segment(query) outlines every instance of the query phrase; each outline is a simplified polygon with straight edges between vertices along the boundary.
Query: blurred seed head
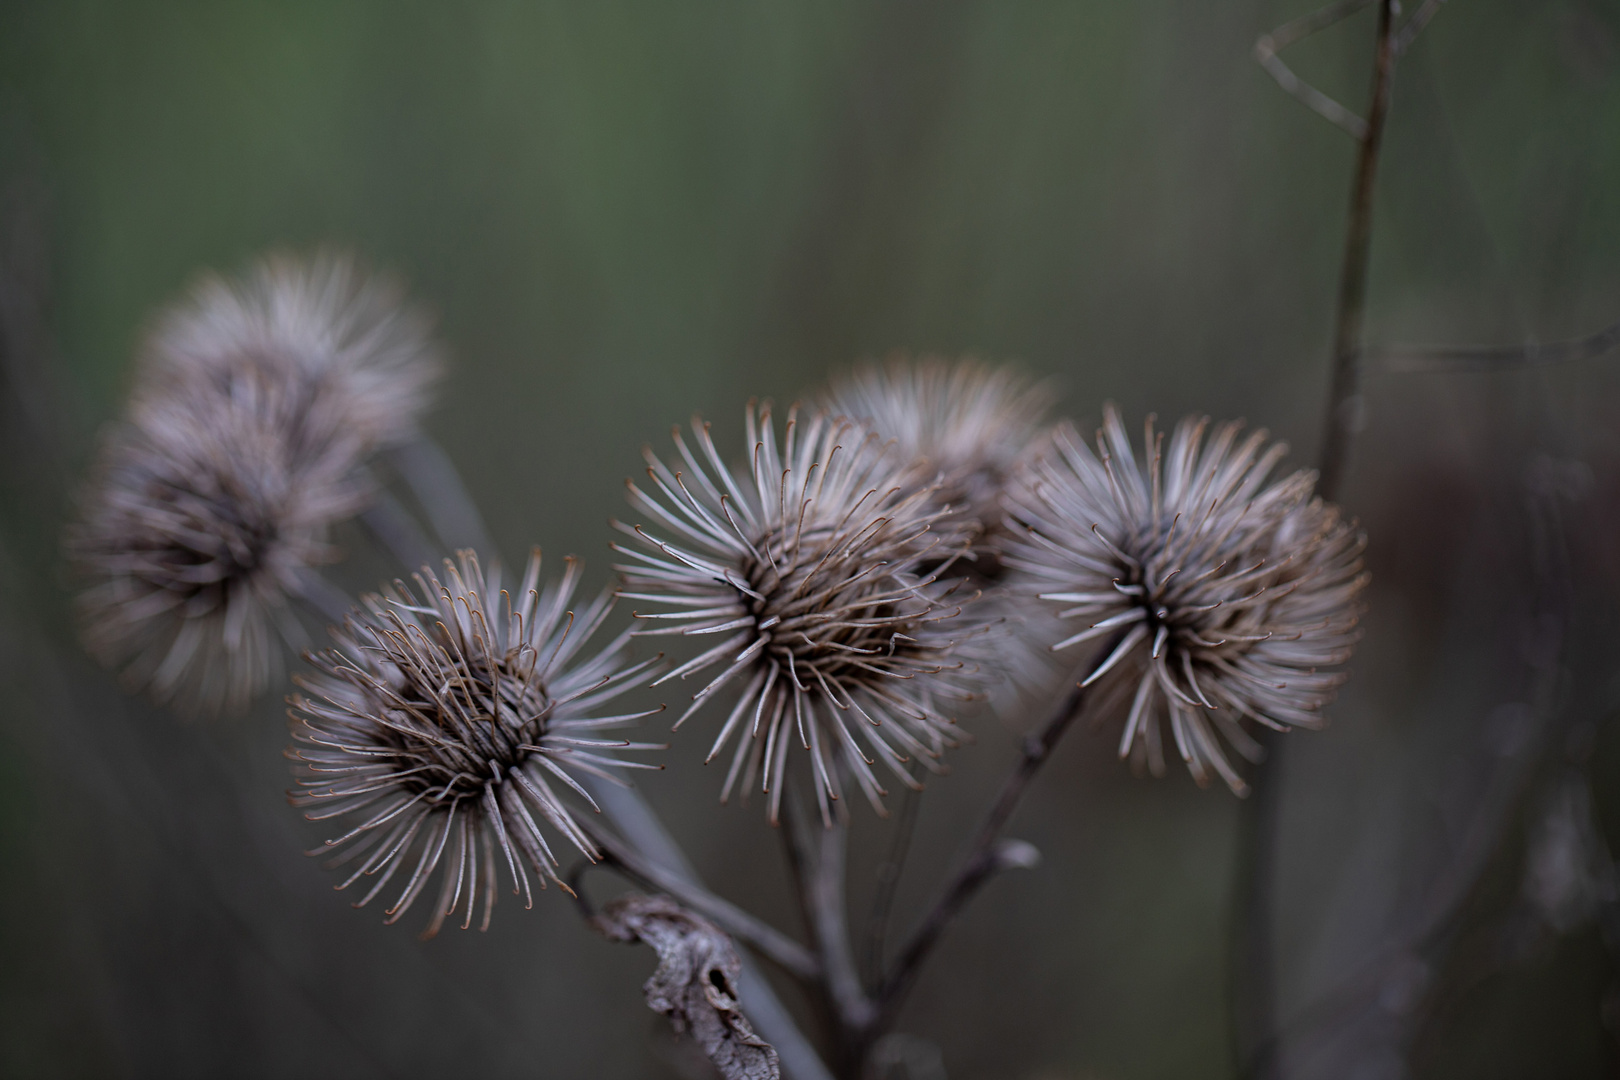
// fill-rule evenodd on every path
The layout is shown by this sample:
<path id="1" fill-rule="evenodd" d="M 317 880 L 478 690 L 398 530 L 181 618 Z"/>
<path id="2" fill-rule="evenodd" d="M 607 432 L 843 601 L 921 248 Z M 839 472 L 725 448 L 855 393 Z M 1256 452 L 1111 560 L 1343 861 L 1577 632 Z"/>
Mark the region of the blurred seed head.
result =
<path id="1" fill-rule="evenodd" d="M 279 664 L 279 639 L 302 634 L 287 601 L 305 592 L 312 569 L 335 558 L 326 540 L 329 525 L 356 512 L 366 500 L 366 487 L 354 470 L 363 448 L 355 434 L 332 422 L 290 387 L 250 370 L 237 373 L 226 387 L 177 387 L 172 394 L 142 399 L 103 442 L 100 458 L 82 503 L 81 519 L 68 534 L 68 550 L 90 583 L 78 600 L 86 644 L 105 664 L 120 668 L 131 685 L 194 714 L 233 711 L 264 689 Z"/>
<path id="2" fill-rule="evenodd" d="M 158 317 L 139 358 L 140 379 L 147 393 L 165 394 L 170 386 L 227 385 L 246 368 L 261 369 L 269 380 L 303 388 L 300 392 L 337 414 L 370 446 L 400 442 L 412 435 L 443 367 L 428 317 L 405 302 L 404 288 L 392 277 L 365 274 L 350 256 L 323 251 L 305 259 L 278 253 L 262 259 L 237 281 L 210 274 L 197 281 L 188 296 Z"/>
<path id="3" fill-rule="evenodd" d="M 779 446 L 769 406 L 750 405 L 746 415 L 748 466 L 734 470 L 722 462 L 706 424 L 694 419 L 692 447 L 675 431 L 679 461 L 667 465 L 647 449 L 649 493 L 629 483 L 629 502 L 652 522 L 648 527 L 617 524 L 634 546 L 614 548 L 634 561 L 617 567 L 625 576 L 625 596 L 668 609 L 636 615 L 653 626 L 640 634 L 695 637 L 704 650 L 663 677 L 669 679 L 719 669 L 696 694 L 677 727 L 726 685 L 742 689 L 709 754 L 711 760 L 735 739 L 722 800 L 741 782 L 745 792 L 757 782 L 768 795 L 769 818 L 777 821 L 790 743 L 808 751 L 821 812 L 828 821 L 848 775 L 881 815 L 885 790 L 872 766 L 880 763 L 905 785 L 920 786 L 908 765 L 914 759 L 935 772 L 942 752 L 958 740 L 951 704 L 971 699 L 976 674 L 957 658 L 966 586 L 938 579 L 965 549 L 971 535 L 950 524 L 934 492 L 879 435 L 860 425 L 819 412 L 803 423 L 791 409 Z"/>
<path id="4" fill-rule="evenodd" d="M 1334 507 L 1312 496 L 1315 474 L 1301 471 L 1268 486 L 1266 477 L 1287 449 L 1258 431 L 1240 440 L 1240 423 L 1220 424 L 1206 443 L 1209 420 L 1189 417 L 1178 425 L 1167 449 L 1148 420 L 1144 463 L 1138 463 L 1118 413 L 1109 406 L 1094 455 L 1068 424 L 1058 428 L 1051 454 L 1041 457 L 1019 476 L 1009 491 L 1009 523 L 1019 529 L 1006 543 L 1005 563 L 1020 576 L 1017 586 L 1060 608 L 1059 616 L 1082 624 L 1079 631 L 1052 646 L 1057 651 L 1106 640 L 1114 644 L 1085 681 L 1105 681 L 1104 710 L 1128 708 L 1119 754 L 1163 774 L 1160 715 L 1167 715 L 1175 747 L 1200 785 L 1218 773 L 1237 794 L 1248 790 L 1223 751 L 1216 732 L 1242 756 L 1258 762 L 1262 749 L 1241 724 L 1246 718 L 1276 729 L 1317 728 L 1344 675 L 1333 668 L 1349 659 L 1358 634 L 1364 538 Z"/>
<path id="5" fill-rule="evenodd" d="M 1045 417 L 1054 397 L 1048 384 L 1034 382 L 1010 365 L 990 365 L 970 357 L 952 361 L 930 356 L 915 359 L 899 354 L 881 365 L 865 365 L 834 381 L 827 398 L 829 411 L 865 421 L 882 436 L 895 440 L 899 457 L 925 459 L 928 467 L 918 473 L 934 487 L 936 500 L 977 525 L 980 536 L 991 536 L 1001 525 L 1000 496 L 1008 476 L 1043 443 Z"/>
<path id="6" fill-rule="evenodd" d="M 932 485 L 937 501 L 950 506 L 953 516 L 977 528 L 976 551 L 956 564 L 953 572 L 966 577 L 984 593 L 966 615 L 982 627 L 966 651 L 983 673 L 987 697 L 997 714 L 1007 719 L 1028 713 L 1027 704 L 1043 700 L 1064 668 L 1050 653 L 1052 613 L 1005 591 L 995 541 L 1003 521 L 1001 497 L 1008 478 L 1043 446 L 1050 433 L 1044 420 L 1054 398 L 1049 384 L 1035 382 L 1012 365 L 990 365 L 971 357 L 950 360 L 933 356 L 914 358 L 899 354 L 880 364 L 867 364 L 835 380 L 828 394 L 829 410 L 865 420 L 882 435 L 895 441 L 898 455 L 926 462 L 917 469 L 918 481 Z"/>
<path id="7" fill-rule="evenodd" d="M 104 663 L 121 668 L 132 685 L 194 714 L 236 710 L 265 688 L 280 664 L 280 639 L 301 645 L 302 631 L 288 604 L 314 585 L 313 568 L 336 558 L 326 539 L 331 525 L 363 509 L 370 485 L 361 468 L 370 451 L 411 431 L 437 366 L 420 320 L 395 306 L 396 289 L 360 278 L 348 261 L 323 255 L 307 263 L 272 257 L 237 284 L 210 277 L 160 320 L 144 351 L 128 414 L 105 438 L 68 541 L 69 553 L 89 583 L 79 602 L 87 645 Z"/>
<path id="8" fill-rule="evenodd" d="M 578 582 L 579 563 L 569 558 L 563 578 L 539 589 L 540 553 L 534 551 L 515 599 L 501 590 L 498 567 L 486 577 L 472 551 L 460 552 L 459 565 L 445 560 L 443 580 L 424 567 L 413 590 L 401 583 L 366 598 L 341 629 L 333 628 L 334 647 L 308 657 L 315 671 L 295 679 L 302 692 L 289 698 L 293 743 L 288 752 L 299 786 L 289 797 L 312 820 L 343 819 L 345 831 L 310 854 L 335 853 L 328 866 L 351 866 L 339 890 L 361 883 L 360 908 L 393 883 L 398 890 L 384 920 L 391 925 L 412 906 L 437 871 L 441 882 L 424 937 L 434 935 L 459 908 L 467 929 L 481 900 L 481 929 L 488 926 L 499 878 L 532 907 L 531 869 L 540 888 L 557 879 L 558 860 L 540 827 L 542 821 L 590 859 L 599 854 L 564 799 L 569 791 L 597 809 L 576 778 L 583 773 L 613 778 L 609 769 L 660 767 L 618 759 L 612 752 L 663 748 L 599 735 L 632 724 L 650 712 L 602 716 L 601 708 L 642 681 L 658 660 L 632 664 L 625 656 L 628 631 L 586 658 L 580 654 L 610 612 L 613 597 L 606 592 L 577 613 L 568 608 Z"/>

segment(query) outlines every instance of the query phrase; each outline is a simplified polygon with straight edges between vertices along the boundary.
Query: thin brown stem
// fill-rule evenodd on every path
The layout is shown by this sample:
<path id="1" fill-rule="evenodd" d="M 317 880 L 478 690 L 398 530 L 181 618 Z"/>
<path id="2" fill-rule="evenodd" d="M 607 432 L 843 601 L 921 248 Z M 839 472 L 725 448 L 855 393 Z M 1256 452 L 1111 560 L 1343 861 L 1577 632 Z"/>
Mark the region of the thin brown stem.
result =
<path id="1" fill-rule="evenodd" d="M 848 927 L 846 888 L 847 827 L 840 821 L 825 824 L 810 817 L 790 782 L 784 794 L 784 825 L 795 878 L 820 965 L 821 977 L 817 986 L 837 1030 L 837 1051 L 842 1075 L 858 1074 L 864 1033 L 870 1029 L 877 1014 L 874 1004 L 866 995 L 856 968 Z"/>
<path id="2" fill-rule="evenodd" d="M 1003 868 L 1032 865 L 1030 846 L 1001 843 L 1000 835 L 1020 803 L 1030 783 L 1081 710 L 1088 690 L 1078 683 L 1064 697 L 1037 733 L 1024 739 L 1021 755 L 972 841 L 966 857 L 906 943 L 876 996 L 878 1013 L 872 1035 L 880 1034 L 896 1015 L 924 963 L 951 922 L 982 885 Z M 1108 656 L 1117 646 L 1117 640 L 1099 653 Z"/>
<path id="3" fill-rule="evenodd" d="M 918 790 L 907 787 L 901 797 L 901 807 L 894 837 L 888 856 L 878 869 L 876 891 L 864 938 L 863 968 L 866 977 L 873 986 L 883 977 L 887 931 L 900 878 L 911 846 L 920 801 Z"/>
<path id="4" fill-rule="evenodd" d="M 1331 375 L 1320 455 L 1318 491 L 1325 500 L 1336 500 L 1343 480 L 1352 442 L 1363 425 L 1365 409 L 1361 392 L 1366 302 L 1374 194 L 1381 144 L 1387 119 L 1396 56 L 1394 0 L 1379 0 L 1371 103 L 1358 142 L 1335 317 Z M 1276 1065 L 1272 887 L 1275 875 L 1280 792 L 1280 737 L 1268 728 L 1261 734 L 1269 764 L 1257 774 L 1248 805 L 1246 827 L 1240 829 L 1234 920 L 1231 1008 L 1234 1046 L 1241 1074 L 1263 1079 L 1275 1075 Z"/>
<path id="5" fill-rule="evenodd" d="M 1373 198 L 1381 145 L 1387 119 L 1396 54 L 1392 35 L 1394 0 L 1379 0 L 1372 98 L 1357 156 L 1335 320 L 1332 373 L 1321 452 L 1318 490 L 1325 500 L 1336 500 L 1347 462 L 1351 442 L 1362 425 L 1364 410 L 1360 390 L 1368 271 L 1372 229 Z"/>
<path id="6" fill-rule="evenodd" d="M 1368 351 L 1369 359 L 1376 359 L 1386 371 L 1403 373 L 1426 372 L 1491 372 L 1575 362 L 1598 358 L 1620 346 L 1620 321 L 1583 338 L 1515 346 L 1486 346 L 1396 345 L 1376 347 Z"/>
<path id="7" fill-rule="evenodd" d="M 695 884 L 683 875 L 647 858 L 612 831 L 589 819 L 582 819 L 581 824 L 603 852 L 603 861 L 619 869 L 645 886 L 667 893 L 695 911 L 711 920 L 732 936 L 798 979 L 813 983 L 821 979 L 821 962 L 805 947 L 746 911 Z"/>

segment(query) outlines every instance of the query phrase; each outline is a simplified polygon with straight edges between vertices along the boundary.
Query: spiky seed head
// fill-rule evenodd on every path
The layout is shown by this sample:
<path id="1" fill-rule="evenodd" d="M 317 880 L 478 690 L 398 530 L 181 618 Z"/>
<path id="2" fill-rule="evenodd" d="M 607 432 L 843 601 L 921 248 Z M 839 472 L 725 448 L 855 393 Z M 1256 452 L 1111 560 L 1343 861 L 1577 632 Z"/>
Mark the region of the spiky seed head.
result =
<path id="1" fill-rule="evenodd" d="M 780 445 L 775 434 L 770 406 L 749 405 L 746 415 L 748 465 L 735 470 L 724 463 L 704 422 L 693 420 L 693 444 L 674 431 L 679 460 L 666 464 L 647 449 L 649 492 L 629 483 L 630 504 L 646 515 L 648 526 L 616 524 L 632 541 L 614 548 L 633 561 L 616 567 L 625 575 L 624 596 L 668 610 L 636 613 L 649 626 L 641 634 L 692 637 L 703 650 L 664 676 L 668 680 L 715 670 L 676 726 L 730 684 L 742 688 L 709 753 L 710 760 L 736 740 L 721 800 L 741 782 L 745 792 L 757 782 L 767 794 L 771 821 L 778 817 L 790 743 L 808 751 L 821 813 L 829 820 L 848 773 L 881 815 L 884 789 L 872 767 L 879 762 L 902 783 L 917 787 L 909 762 L 938 772 L 941 753 L 958 741 L 951 705 L 970 698 L 974 675 L 956 657 L 965 589 L 920 571 L 924 565 L 946 568 L 968 545 L 966 533 L 933 531 L 945 523 L 945 510 L 883 439 L 864 426 L 819 412 L 802 423 L 791 409 Z"/>
<path id="2" fill-rule="evenodd" d="M 360 884 L 362 907 L 394 882 L 397 892 L 384 920 L 392 924 L 412 906 L 437 870 L 441 881 L 425 936 L 436 934 L 446 917 L 461 909 L 466 929 L 482 900 L 481 928 L 488 928 L 498 878 L 510 878 L 513 891 L 532 906 L 531 869 L 540 888 L 557 879 L 558 860 L 541 828 L 542 822 L 590 859 L 598 852 L 566 801 L 573 796 L 596 808 L 577 778 L 582 772 L 614 779 L 608 769 L 661 767 L 615 758 L 614 752 L 663 748 L 600 735 L 629 725 L 652 712 L 604 715 L 602 707 L 641 682 L 659 661 L 630 662 L 626 657 L 627 631 L 587 657 L 580 655 L 613 606 L 608 592 L 575 613 L 569 606 L 579 578 L 579 563 L 569 558 L 563 578 L 539 589 L 540 553 L 533 552 L 515 598 L 501 590 L 498 567 L 486 576 L 472 551 L 444 564 L 443 579 L 424 567 L 413 590 L 400 582 L 365 601 L 333 635 L 335 646 L 308 657 L 315 670 L 296 679 L 302 692 L 289 697 L 294 771 L 299 786 L 289 796 L 310 820 L 342 819 L 344 831 L 311 854 L 331 854 L 330 867 L 350 866 L 339 890 Z"/>
<path id="3" fill-rule="evenodd" d="M 139 357 L 139 377 L 147 392 L 163 394 L 170 385 L 229 384 L 245 368 L 261 368 L 271 380 L 305 388 L 304 394 L 325 400 L 367 444 L 377 446 L 400 442 L 412 434 L 443 368 L 440 349 L 431 336 L 431 322 L 419 309 L 406 304 L 403 287 L 391 277 L 364 273 L 350 255 L 321 251 L 307 258 L 279 253 L 264 258 L 235 280 L 209 273 L 199 280 L 186 297 L 157 318 Z"/>
<path id="4" fill-rule="evenodd" d="M 1269 485 L 1266 478 L 1287 450 L 1259 431 L 1240 438 L 1241 423 L 1219 424 L 1206 443 L 1208 418 L 1188 418 L 1178 425 L 1167 450 L 1148 419 L 1143 462 L 1138 462 L 1117 411 L 1109 405 L 1094 454 L 1066 423 L 1056 433 L 1053 450 L 1023 472 L 1009 491 L 1009 525 L 1019 528 L 1005 544 L 1005 563 L 1022 577 L 1017 586 L 1036 594 L 1081 628 L 1052 647 L 1061 651 L 1104 640 L 1111 644 L 1084 682 L 1107 681 L 1106 708 L 1128 709 L 1119 754 L 1163 774 L 1160 715 L 1167 715 L 1176 748 L 1200 785 L 1218 773 L 1238 795 L 1248 790 L 1215 735 L 1251 761 L 1259 761 L 1261 747 L 1242 726 L 1245 718 L 1278 730 L 1321 727 L 1358 635 L 1364 537 L 1335 507 L 1312 496 L 1315 474 L 1304 470 Z"/>
<path id="5" fill-rule="evenodd" d="M 998 715 L 1008 718 L 1026 713 L 1031 701 L 1043 698 L 1063 669 L 1049 651 L 1051 614 L 1021 596 L 1006 595 L 995 541 L 1003 525 L 1002 494 L 1009 477 L 1044 446 L 1050 432 L 1045 419 L 1054 397 L 1049 383 L 1034 381 L 1015 366 L 988 364 L 970 356 L 957 359 L 896 354 L 881 364 L 866 364 L 834 380 L 827 397 L 830 410 L 865 420 L 883 436 L 895 439 L 898 456 L 924 460 L 915 475 L 935 488 L 937 500 L 950 507 L 953 517 L 972 523 L 979 535 L 972 556 L 956 564 L 955 571 L 984 591 L 966 617 L 981 624 L 967 653 L 985 675 L 985 693 Z"/>
<path id="6" fill-rule="evenodd" d="M 988 537 L 1001 527 L 1001 492 L 1010 474 L 1041 445 L 1053 393 L 1048 384 L 1035 382 L 1012 365 L 991 365 L 969 356 L 952 361 L 931 355 L 915 359 L 901 354 L 882 364 L 866 364 L 834 380 L 827 397 L 828 411 L 865 421 L 882 436 L 895 440 L 898 456 L 927 460 L 928 466 L 918 472 L 934 486 L 936 499 L 978 526 L 981 537 Z"/>
<path id="7" fill-rule="evenodd" d="M 335 557 L 326 539 L 330 523 L 354 514 L 365 502 L 366 487 L 353 468 L 364 450 L 356 436 L 292 387 L 243 370 L 224 388 L 189 386 L 136 402 L 128 419 L 110 431 L 84 499 L 81 519 L 69 533 L 68 548 L 89 584 L 78 600 L 86 644 L 105 664 L 123 669 L 127 682 L 191 713 L 233 712 L 265 687 L 279 664 L 279 639 L 301 634 L 286 601 L 304 592 L 314 568 Z"/>
<path id="8" fill-rule="evenodd" d="M 360 469 L 369 452 L 411 430 L 437 365 L 420 319 L 394 305 L 394 287 L 361 278 L 346 259 L 321 256 L 307 263 L 272 257 L 240 283 L 210 277 L 160 319 L 145 348 L 128 414 L 105 438 L 67 547 L 89 585 L 79 600 L 87 645 L 104 662 L 123 669 L 130 683 L 193 714 L 237 710 L 265 688 L 280 664 L 280 640 L 300 645 L 304 639 L 287 601 L 306 592 L 316 567 L 336 557 L 327 540 L 329 527 L 365 506 L 369 485 Z"/>

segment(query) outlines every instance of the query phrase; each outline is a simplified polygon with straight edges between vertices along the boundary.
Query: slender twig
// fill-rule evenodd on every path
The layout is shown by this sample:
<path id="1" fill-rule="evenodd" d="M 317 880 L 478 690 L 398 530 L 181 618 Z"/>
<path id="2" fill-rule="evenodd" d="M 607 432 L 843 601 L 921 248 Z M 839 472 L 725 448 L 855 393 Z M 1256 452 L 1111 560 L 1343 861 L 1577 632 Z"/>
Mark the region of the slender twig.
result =
<path id="1" fill-rule="evenodd" d="M 1424 346 L 1402 345 L 1384 346 L 1368 350 L 1369 359 L 1376 359 L 1384 369 L 1395 372 L 1485 372 L 1568 363 L 1598 358 L 1620 346 L 1620 321 L 1586 337 L 1548 343 L 1517 346 Z"/>
<path id="2" fill-rule="evenodd" d="M 982 885 L 1001 869 L 1030 865 L 1028 846 L 1013 848 L 998 844 L 1001 832 L 1014 813 L 1033 778 L 1082 709 L 1087 691 L 1086 683 L 1078 683 L 1067 692 L 1038 732 L 1024 739 L 1020 756 L 970 845 L 966 857 L 909 938 L 875 996 L 879 1011 L 874 1034 L 895 1017 L 920 969 L 951 921 Z M 1118 645 L 1117 637 L 1098 654 L 1107 658 Z"/>
<path id="3" fill-rule="evenodd" d="M 687 906 L 710 919 L 729 934 L 799 979 L 814 982 L 822 976 L 822 964 L 810 950 L 741 908 L 701 887 L 685 876 L 646 857 L 616 833 L 595 820 L 581 819 L 581 826 L 602 850 L 603 860 L 649 887 L 668 893 Z"/>
<path id="4" fill-rule="evenodd" d="M 391 493 L 379 485 L 371 503 L 359 517 L 360 522 L 375 539 L 388 551 L 407 573 L 426 567 L 433 568 L 440 557 L 449 554 L 448 550 L 436 551 L 434 545 L 426 537 L 417 521 Z M 494 552 L 480 551 L 482 557 L 491 558 Z"/>
<path id="5" fill-rule="evenodd" d="M 1426 0 L 1423 4 L 1397 32 L 1393 44 L 1396 56 L 1403 55 L 1410 47 L 1418 35 L 1439 10 L 1446 0 Z"/>
<path id="6" fill-rule="evenodd" d="M 405 481 L 426 514 L 437 537 L 448 551 L 471 548 L 490 558 L 495 552 L 481 515 L 449 458 L 437 444 L 423 436 L 387 452 L 386 459 Z"/>
<path id="7" fill-rule="evenodd" d="M 953 920 L 984 884 L 1003 871 L 1011 869 L 1032 869 L 1038 865 L 1041 857 L 1038 849 L 1026 841 L 1003 838 L 994 841 L 986 848 L 975 853 L 950 882 L 926 921 L 918 928 L 896 965 L 896 971 L 884 988 L 883 1014 L 884 1026 L 893 1019 L 924 960 Z"/>
<path id="8" fill-rule="evenodd" d="M 792 785 L 784 794 L 785 825 L 793 847 L 795 868 L 805 912 L 824 974 L 824 989 L 845 1033 L 865 1031 L 874 1017 L 874 1007 L 866 995 L 857 971 L 849 935 L 846 908 L 846 887 L 847 827 L 840 821 L 818 826 L 806 812 Z"/>
<path id="9" fill-rule="evenodd" d="M 1395 58 L 1392 37 L 1394 0 L 1380 0 L 1371 104 L 1357 156 L 1335 321 L 1332 374 L 1320 456 L 1319 492 L 1325 500 L 1335 500 L 1343 477 L 1351 443 L 1362 422 L 1363 407 L 1360 394 L 1361 364 L 1372 225 L 1373 197 L 1382 139 L 1388 112 Z"/>
<path id="10" fill-rule="evenodd" d="M 822 822 L 807 812 L 790 774 L 783 792 L 783 820 L 781 831 L 803 916 L 813 938 L 824 976 L 815 987 L 819 1005 L 833 1034 L 834 1064 L 841 1076 L 860 1075 L 867 1034 L 875 1017 L 875 1007 L 867 997 L 855 967 L 846 918 L 846 824 L 842 821 Z"/>
<path id="11" fill-rule="evenodd" d="M 864 937 L 863 973 L 869 984 L 874 985 L 882 978 L 887 931 L 899 883 L 910 849 L 920 804 L 919 791 L 908 786 L 902 794 L 896 830 L 888 855 L 876 872 L 876 890 Z"/>
<path id="12" fill-rule="evenodd" d="M 1270 74 L 1282 89 L 1331 122 L 1340 127 L 1360 141 L 1366 137 L 1367 121 L 1298 77 L 1277 55 L 1283 48 L 1339 22 L 1370 4 L 1374 0 L 1340 0 L 1288 23 L 1258 38 L 1253 50 L 1256 61 Z"/>
<path id="13" fill-rule="evenodd" d="M 738 999 L 757 1032 L 777 1050 L 782 1062 L 784 1074 L 791 1080 L 833 1080 L 833 1076 L 751 956 L 743 952 Z M 693 885 L 700 885 L 697 872 L 639 790 L 586 774 L 580 778 L 602 810 L 637 851 L 657 865 Z"/>
<path id="14" fill-rule="evenodd" d="M 1336 309 L 1330 382 L 1320 454 L 1318 491 L 1324 499 L 1335 500 L 1343 478 L 1350 446 L 1363 421 L 1364 408 L 1360 392 L 1367 283 L 1372 227 L 1373 195 L 1397 52 L 1394 40 L 1395 0 L 1379 0 L 1370 107 L 1358 133 L 1358 147 Z M 1280 740 L 1276 733 L 1264 728 L 1260 738 L 1270 764 L 1256 774 L 1244 826 L 1239 832 L 1234 918 L 1231 1007 L 1233 1045 L 1240 1073 L 1265 1080 L 1275 1070 L 1275 1021 L 1272 899 L 1281 795 Z M 1270 37 L 1294 40 L 1340 19 L 1352 9 L 1340 3 L 1281 29 Z M 1300 29 L 1290 37 L 1284 33 L 1292 26 Z"/>

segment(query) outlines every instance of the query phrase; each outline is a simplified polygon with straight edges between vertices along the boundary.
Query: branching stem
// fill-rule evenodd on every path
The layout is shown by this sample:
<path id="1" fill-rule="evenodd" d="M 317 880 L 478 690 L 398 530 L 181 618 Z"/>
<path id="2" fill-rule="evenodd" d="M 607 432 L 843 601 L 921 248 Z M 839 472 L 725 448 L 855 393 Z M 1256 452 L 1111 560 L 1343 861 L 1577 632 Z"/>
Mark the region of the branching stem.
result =
<path id="1" fill-rule="evenodd" d="M 1020 757 L 968 848 L 968 854 L 906 943 L 875 996 L 877 1013 L 871 1035 L 880 1034 L 893 1020 L 924 963 L 950 923 L 984 883 L 1004 868 L 1031 865 L 1029 845 L 1009 845 L 1001 840 L 1001 833 L 1020 803 L 1030 783 L 1082 709 L 1088 689 L 1078 683 L 1067 692 L 1039 730 L 1025 739 Z M 1111 655 L 1119 641 L 1118 636 L 1097 654 L 1102 658 Z"/>

